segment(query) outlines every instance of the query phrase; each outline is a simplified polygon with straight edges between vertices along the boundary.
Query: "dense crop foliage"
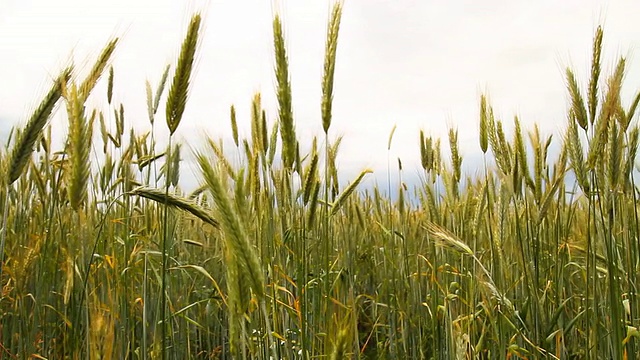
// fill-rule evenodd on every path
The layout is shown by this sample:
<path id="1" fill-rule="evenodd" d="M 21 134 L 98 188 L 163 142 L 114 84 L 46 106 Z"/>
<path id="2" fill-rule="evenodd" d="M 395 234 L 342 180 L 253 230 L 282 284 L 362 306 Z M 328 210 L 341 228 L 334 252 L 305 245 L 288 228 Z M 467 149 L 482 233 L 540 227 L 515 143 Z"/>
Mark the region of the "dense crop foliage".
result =
<path id="1" fill-rule="evenodd" d="M 357 188 L 370 171 L 365 169 L 347 185 L 339 184 L 336 162 L 342 137 L 331 141 L 332 101 L 342 5 L 334 6 L 327 30 L 320 119 L 325 133 L 310 144 L 299 144 L 296 135 L 285 36 L 279 16 L 273 22 L 278 114 L 263 111 L 259 93 L 252 99 L 250 138 L 239 138 L 235 107 L 230 108 L 234 144 L 208 139 L 206 148 L 195 151 L 203 185 L 191 194 L 180 190 L 181 145 L 173 140 L 188 101 L 193 62 L 197 55 L 201 16 L 192 17 L 176 63 L 167 67 L 158 84 L 147 83 L 149 132 L 126 131 L 125 105 L 111 103 L 118 76 L 109 65 L 119 40 L 109 42 L 86 77 L 80 81 L 73 65 L 63 70 L 23 128 L 14 130 L 8 145 L 0 154 L 0 165 L 5 181 L 1 195 L 3 209 L 0 338 L 2 358 L 94 359 L 341 358 L 387 359 L 625 358 L 639 354 L 640 299 L 638 295 L 640 250 L 636 156 L 640 132 L 635 115 L 640 93 L 628 104 L 620 97 L 626 62 L 621 58 L 611 75 L 600 74 L 603 33 L 598 29 L 594 39 L 591 76 L 584 88 L 569 68 L 566 72 L 569 103 L 560 153 L 552 159 L 549 149 L 553 137 L 526 130 L 516 117 L 511 136 L 484 95 L 479 102 L 479 148 L 485 155 L 484 174 L 473 179 L 462 174 L 456 129 L 449 132 L 450 158 L 442 158 L 441 142 L 416 131 L 416 151 L 421 151 L 422 182 L 411 187 L 401 183 L 396 198 L 389 198 L 390 189 L 361 191 Z M 56 152 L 48 121 L 57 104 L 68 116 L 68 137 Z M 106 77 L 108 114 L 84 105 L 101 77 Z M 166 98 L 167 149 L 159 149 L 154 136 L 160 102 Z"/>

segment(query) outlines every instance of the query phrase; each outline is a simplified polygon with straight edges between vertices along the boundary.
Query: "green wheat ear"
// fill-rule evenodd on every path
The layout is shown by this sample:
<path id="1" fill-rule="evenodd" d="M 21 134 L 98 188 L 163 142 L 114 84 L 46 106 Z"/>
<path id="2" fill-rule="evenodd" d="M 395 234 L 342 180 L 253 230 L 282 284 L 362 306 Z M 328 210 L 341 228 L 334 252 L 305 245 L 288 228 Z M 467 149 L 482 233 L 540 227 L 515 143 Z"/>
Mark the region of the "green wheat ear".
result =
<path id="1" fill-rule="evenodd" d="M 225 244 L 230 252 L 229 257 L 237 262 L 238 270 L 241 276 L 246 278 L 247 281 L 243 283 L 251 287 L 254 293 L 259 299 L 263 299 L 265 295 L 265 280 L 260 261 L 254 249 L 249 242 L 243 225 L 240 218 L 234 208 L 228 195 L 227 190 L 223 184 L 219 171 L 214 170 L 209 161 L 203 154 L 197 154 L 197 159 L 205 180 L 213 197 L 221 227 L 225 235 Z"/>
<path id="2" fill-rule="evenodd" d="M 427 171 L 428 165 L 428 163 L 427 150 L 425 146 L 425 140 L 424 131 L 420 129 L 419 138 L 419 145 L 421 164 L 423 169 Z"/>
<path id="3" fill-rule="evenodd" d="M 569 159 L 579 185 L 583 191 L 588 192 L 590 188 L 588 177 L 588 172 L 584 160 L 584 156 L 582 144 L 578 132 L 578 127 L 574 112 L 570 110 L 569 115 L 569 126 L 567 130 L 567 134 L 565 136 L 565 147 L 569 156 Z"/>
<path id="4" fill-rule="evenodd" d="M 166 109 L 166 118 L 168 127 L 171 135 L 175 132 L 182 118 L 186 105 L 190 80 L 196 51 L 201 19 L 200 13 L 192 17 L 187 34 L 183 42 L 177 65 L 167 100 Z"/>
<path id="5" fill-rule="evenodd" d="M 608 139 L 609 132 L 609 128 L 620 107 L 620 95 L 625 68 L 625 58 L 620 58 L 613 74 L 608 81 L 608 88 L 604 98 L 604 101 L 601 107 L 599 116 L 595 124 L 595 132 L 591 141 L 587 158 L 587 166 L 591 169 L 593 169 L 605 150 Z"/>
<path id="6" fill-rule="evenodd" d="M 308 204 L 309 200 L 313 187 L 314 182 L 318 176 L 318 165 L 319 157 L 316 150 L 314 149 L 308 169 L 304 173 L 303 198 L 303 202 L 305 205 Z"/>
<path id="7" fill-rule="evenodd" d="M 108 104 L 110 105 L 112 101 L 113 92 L 114 80 L 114 71 L 113 66 L 110 66 L 109 70 L 108 83 L 107 92 L 107 96 Z"/>
<path id="8" fill-rule="evenodd" d="M 588 126 L 587 117 L 587 112 L 582 95 L 581 95 L 577 81 L 574 74 L 570 69 L 566 69 L 567 87 L 569 91 L 571 98 L 571 110 L 575 115 L 576 120 L 578 124 L 582 129 L 587 130 Z M 591 102 L 591 98 L 589 101 Z"/>
<path id="9" fill-rule="evenodd" d="M 92 130 L 96 112 L 94 111 L 89 119 L 86 117 L 84 104 L 78 89 L 74 83 L 69 89 L 63 89 L 64 96 L 66 101 L 69 125 L 68 146 L 68 151 L 71 162 L 71 169 L 69 181 L 69 199 L 72 208 L 77 211 L 86 203 L 87 197 L 87 188 L 91 168 L 89 159 L 90 151 L 90 147 L 86 144 L 91 144 L 93 131 Z"/>
<path id="10" fill-rule="evenodd" d="M 601 56 L 603 36 L 603 31 L 601 26 L 598 26 L 594 39 L 592 54 L 591 76 L 589 84 L 588 98 L 589 114 L 589 119 L 592 126 L 596 118 L 596 110 L 598 103 L 598 84 L 601 71 Z"/>
<path id="11" fill-rule="evenodd" d="M 131 194 L 155 201 L 159 204 L 163 204 L 186 211 L 197 217 L 206 223 L 216 228 L 219 228 L 219 222 L 212 217 L 207 211 L 190 200 L 181 198 L 170 193 L 156 189 L 143 187 L 139 187 L 131 191 Z"/>
<path id="12" fill-rule="evenodd" d="M 373 171 L 369 169 L 364 169 L 358 176 L 339 196 L 333 204 L 331 211 L 331 216 L 335 215 L 344 204 L 348 198 L 355 190 L 364 177 L 366 175 L 373 172 Z"/>
<path id="13" fill-rule="evenodd" d="M 78 88 L 78 97 L 81 103 L 85 102 L 98 81 L 102 75 L 110 59 L 114 52 L 119 39 L 115 38 L 106 45 L 92 68 L 89 74 Z M 113 84 L 113 78 L 111 75 L 109 82 L 110 83 L 109 87 L 112 88 Z"/>
<path id="14" fill-rule="evenodd" d="M 237 147 L 239 146 L 238 135 L 238 129 L 236 117 L 236 111 L 234 106 L 232 105 L 230 108 L 230 119 L 233 139 L 236 146 Z"/>
<path id="15" fill-rule="evenodd" d="M 480 145 L 482 152 L 486 154 L 488 147 L 488 128 L 487 130 L 488 123 L 488 119 L 487 100 L 485 95 L 481 95 L 480 114 Z"/>
<path id="16" fill-rule="evenodd" d="M 9 169 L 8 184 L 11 184 L 17 180 L 22 173 L 26 165 L 36 143 L 40 137 L 43 129 L 47 123 L 56 104 L 62 95 L 62 90 L 71 77 L 72 67 L 67 67 L 55 81 L 50 90 L 33 113 L 25 127 L 18 137 L 11 153 Z"/>
<path id="17" fill-rule="evenodd" d="M 322 123 L 325 134 L 327 133 L 331 123 L 332 112 L 333 91 L 334 77 L 339 30 L 342 13 L 342 4 L 338 2 L 334 4 L 334 5 L 329 23 L 327 27 L 327 36 L 325 53 L 324 74 L 322 81 Z"/>
<path id="18" fill-rule="evenodd" d="M 276 67 L 277 97 L 279 108 L 279 125 L 282 141 L 282 158 L 285 168 L 291 170 L 295 160 L 296 152 L 296 137 L 294 124 L 293 120 L 291 86 L 289 77 L 288 60 L 286 52 L 285 42 L 280 17 L 276 15 L 273 22 L 273 29 Z"/>
<path id="19" fill-rule="evenodd" d="M 347 347 L 349 336 L 350 335 L 348 329 L 341 329 L 338 333 L 336 343 L 330 357 L 331 360 L 340 360 L 345 358 Z"/>

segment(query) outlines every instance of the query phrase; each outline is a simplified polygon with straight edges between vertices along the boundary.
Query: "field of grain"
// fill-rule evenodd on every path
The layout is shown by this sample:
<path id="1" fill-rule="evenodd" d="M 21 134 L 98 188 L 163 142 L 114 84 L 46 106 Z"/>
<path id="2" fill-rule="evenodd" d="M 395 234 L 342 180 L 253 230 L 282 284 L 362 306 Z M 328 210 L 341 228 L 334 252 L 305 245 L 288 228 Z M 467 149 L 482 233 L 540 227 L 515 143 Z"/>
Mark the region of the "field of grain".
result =
<path id="1" fill-rule="evenodd" d="M 200 14 L 193 15 L 175 63 L 168 65 L 158 84 L 147 83 L 148 131 L 127 130 L 126 105 L 112 102 L 113 91 L 121 84 L 110 62 L 119 40 L 109 41 L 86 76 L 79 78 L 75 66 L 64 68 L 26 122 L 13 130 L 0 156 L 4 184 L 1 191 L 3 213 L 0 246 L 1 271 L 0 358 L 69 359 L 521 359 L 634 359 L 640 351 L 640 296 L 640 245 L 636 154 L 640 135 L 636 113 L 640 92 L 626 105 L 621 97 L 626 61 L 621 57 L 611 74 L 601 73 L 602 28 L 594 34 L 590 78 L 577 80 L 571 69 L 565 70 L 568 96 L 565 133 L 551 137 L 517 119 L 511 124 L 496 118 L 487 96 L 478 99 L 478 145 L 485 158 L 481 177 L 462 174 L 456 129 L 443 142 L 416 128 L 416 151 L 420 152 L 423 172 L 420 184 L 362 190 L 359 186 L 371 171 L 365 169 L 345 186 L 338 181 L 337 161 L 342 138 L 331 132 L 333 88 L 342 7 L 336 4 L 328 24 L 320 116 L 324 132 L 307 145 L 297 141 L 285 39 L 280 18 L 275 15 L 273 43 L 278 114 L 264 112 L 259 93 L 253 98 L 250 119 L 236 119 L 235 107 L 229 107 L 233 144 L 210 138 L 195 154 L 202 186 L 189 194 L 179 188 L 183 146 L 173 139 L 186 106 L 202 21 Z M 54 111 L 66 113 L 68 136 L 60 146 L 53 141 L 49 121 Z M 93 88 L 106 84 L 109 114 L 85 106 Z M 154 129 L 169 126 L 168 147 L 159 149 Z M 251 137 L 238 137 L 239 121 L 251 122 Z M 403 178 L 402 162 L 389 164 L 388 175 Z M 548 152 L 552 142 L 561 144 L 558 155 Z M 166 103 L 164 115 L 158 111 L 161 102 Z"/>

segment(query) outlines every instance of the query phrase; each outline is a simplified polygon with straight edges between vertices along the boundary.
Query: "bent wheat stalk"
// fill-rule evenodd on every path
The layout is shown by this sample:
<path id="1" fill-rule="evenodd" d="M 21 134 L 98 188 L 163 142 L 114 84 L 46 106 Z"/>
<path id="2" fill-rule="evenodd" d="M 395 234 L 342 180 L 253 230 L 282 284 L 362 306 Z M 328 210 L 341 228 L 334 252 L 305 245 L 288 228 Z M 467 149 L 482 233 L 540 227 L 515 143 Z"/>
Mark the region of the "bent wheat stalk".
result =
<path id="1" fill-rule="evenodd" d="M 219 222 L 212 217 L 206 210 L 197 205 L 192 201 L 178 197 L 172 194 L 168 194 L 158 189 L 142 187 L 139 187 L 131 191 L 131 195 L 135 195 L 152 200 L 160 204 L 167 204 L 168 206 L 177 208 L 188 212 L 197 217 L 206 223 L 211 225 L 215 228 L 219 228 L 220 226 Z"/>

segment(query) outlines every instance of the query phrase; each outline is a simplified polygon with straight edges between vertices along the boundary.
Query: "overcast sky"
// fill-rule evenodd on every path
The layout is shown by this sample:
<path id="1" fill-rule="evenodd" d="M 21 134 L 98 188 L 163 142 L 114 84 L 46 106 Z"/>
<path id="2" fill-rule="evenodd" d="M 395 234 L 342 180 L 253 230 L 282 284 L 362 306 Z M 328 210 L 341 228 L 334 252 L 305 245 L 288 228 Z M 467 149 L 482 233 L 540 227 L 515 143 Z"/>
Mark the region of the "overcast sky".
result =
<path id="1" fill-rule="evenodd" d="M 567 99 L 563 75 L 567 65 L 574 68 L 584 88 L 588 78 L 592 37 L 598 24 L 604 24 L 604 74 L 608 74 L 618 56 L 628 57 L 625 105 L 640 86 L 640 31 L 635 14 L 640 14 L 640 0 L 597 1 L 593 0 L 514 1 L 346 0 L 344 8 L 336 68 L 334 114 L 330 135 L 344 135 L 339 167 L 350 175 L 368 166 L 376 170 L 379 182 L 386 178 L 387 141 L 390 130 L 397 125 L 390 155 L 393 162 L 400 157 L 408 174 L 416 174 L 419 168 L 418 131 L 440 137 L 445 144 L 447 127 L 457 127 L 468 171 L 476 171 L 473 160 L 478 158 L 479 147 L 477 137 L 479 95 L 487 92 L 498 115 L 510 125 L 516 113 L 528 130 L 537 122 L 544 134 L 554 134 L 557 141 L 564 128 Z M 194 145 L 206 132 L 216 138 L 230 138 L 229 105 L 236 104 L 242 134 L 249 135 L 249 106 L 253 93 L 260 91 L 271 122 L 276 120 L 271 23 L 274 9 L 282 11 L 289 54 L 296 125 L 303 149 L 308 149 L 312 135 L 322 135 L 320 115 L 320 86 L 327 19 L 331 3 L 326 0 L 282 0 L 276 4 L 266 0 L 225 0 L 209 1 L 139 0 L 79 1 L 73 0 L 1 0 L 0 7 L 0 126 L 5 130 L 24 121 L 61 67 L 71 59 L 86 69 L 112 36 L 123 37 L 114 58 L 116 103 L 124 102 L 127 121 L 138 129 L 147 129 L 145 79 L 156 85 L 166 64 L 174 63 L 191 14 L 195 11 L 205 12 L 204 32 L 187 110 L 176 136 Z M 104 82 L 89 104 L 105 110 Z M 61 114 L 57 130 L 65 132 Z"/>

